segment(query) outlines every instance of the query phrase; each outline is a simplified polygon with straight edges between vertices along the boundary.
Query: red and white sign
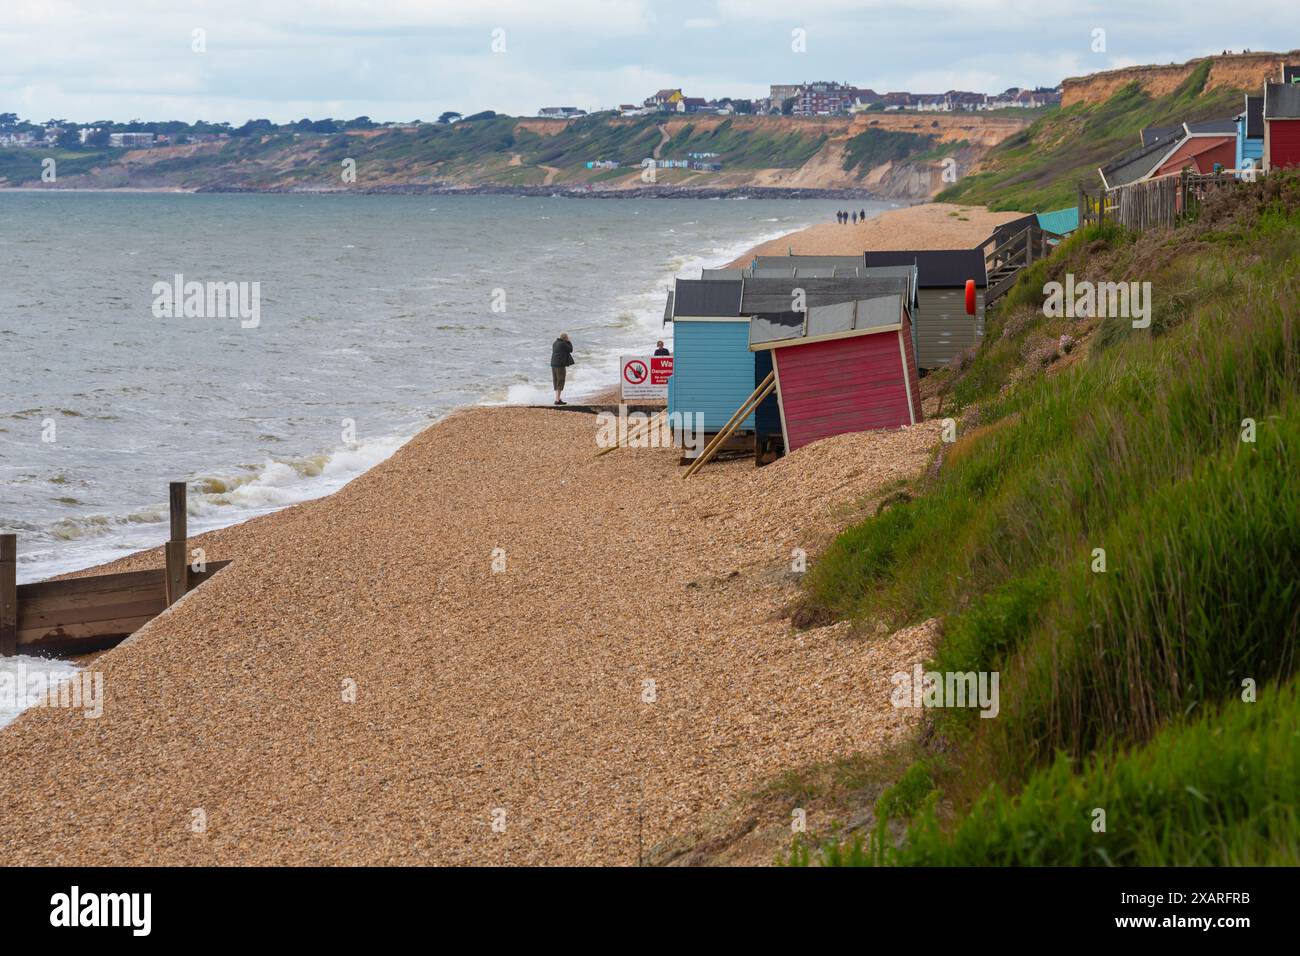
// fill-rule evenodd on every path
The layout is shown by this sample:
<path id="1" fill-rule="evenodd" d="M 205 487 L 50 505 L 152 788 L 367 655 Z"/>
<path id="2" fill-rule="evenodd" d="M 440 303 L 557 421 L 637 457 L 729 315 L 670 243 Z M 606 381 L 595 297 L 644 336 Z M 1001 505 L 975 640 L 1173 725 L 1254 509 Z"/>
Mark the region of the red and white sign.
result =
<path id="1" fill-rule="evenodd" d="M 624 401 L 635 399 L 667 400 L 667 385 L 673 369 L 673 358 L 669 356 L 623 356 L 620 360 L 620 372 L 621 396 Z"/>

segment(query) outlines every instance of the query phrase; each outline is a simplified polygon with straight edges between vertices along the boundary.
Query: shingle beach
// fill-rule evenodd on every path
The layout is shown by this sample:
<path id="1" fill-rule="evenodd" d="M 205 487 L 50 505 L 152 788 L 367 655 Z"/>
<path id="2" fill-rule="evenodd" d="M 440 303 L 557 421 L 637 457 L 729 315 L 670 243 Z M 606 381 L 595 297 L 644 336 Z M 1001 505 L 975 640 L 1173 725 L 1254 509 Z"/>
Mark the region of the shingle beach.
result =
<path id="1" fill-rule="evenodd" d="M 104 674 L 105 712 L 98 720 L 67 710 L 32 709 L 0 733 L 0 846 L 12 864 L 629 864 L 690 819 L 791 766 L 890 745 L 908 734 L 916 713 L 889 706 L 890 675 L 926 658 L 932 635 L 925 628 L 872 636 L 845 625 L 796 632 L 783 612 L 797 592 L 790 561 L 797 546 L 812 553 L 893 481 L 921 472 L 938 440 L 939 423 L 831 438 L 759 470 L 750 459 L 712 463 L 691 480 L 681 480 L 677 452 L 663 448 L 629 449 L 596 459 L 596 420 L 592 415 L 517 408 L 476 408 L 457 413 L 421 433 L 393 457 L 331 496 L 195 539 L 210 559 L 236 563 L 91 666 Z M 157 566 L 154 551 L 119 561 L 112 570 Z"/>

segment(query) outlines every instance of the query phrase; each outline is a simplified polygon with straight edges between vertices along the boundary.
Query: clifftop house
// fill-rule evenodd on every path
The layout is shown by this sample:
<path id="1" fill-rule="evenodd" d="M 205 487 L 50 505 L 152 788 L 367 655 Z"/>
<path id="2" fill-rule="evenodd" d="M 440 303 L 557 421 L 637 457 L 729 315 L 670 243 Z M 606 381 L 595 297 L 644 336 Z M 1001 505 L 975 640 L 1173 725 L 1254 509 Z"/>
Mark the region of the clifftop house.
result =
<path id="1" fill-rule="evenodd" d="M 643 101 L 644 107 L 660 110 L 679 111 L 678 104 L 684 100 L 682 89 L 662 89 Z"/>
<path id="2" fill-rule="evenodd" d="M 553 118 L 569 118 L 587 115 L 586 111 L 575 107 L 567 106 L 559 107 L 547 107 L 541 108 L 538 112 L 538 117 Z"/>

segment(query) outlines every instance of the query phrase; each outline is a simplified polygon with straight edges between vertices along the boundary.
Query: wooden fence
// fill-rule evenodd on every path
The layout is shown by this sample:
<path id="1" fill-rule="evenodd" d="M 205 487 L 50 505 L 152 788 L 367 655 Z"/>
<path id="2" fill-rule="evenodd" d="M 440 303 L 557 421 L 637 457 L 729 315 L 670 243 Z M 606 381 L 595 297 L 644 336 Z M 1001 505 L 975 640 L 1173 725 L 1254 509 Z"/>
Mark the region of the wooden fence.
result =
<path id="1" fill-rule="evenodd" d="M 16 585 L 16 534 L 0 535 L 0 656 L 23 654 L 81 654 L 114 646 L 225 567 L 230 561 L 206 562 L 198 571 L 187 562 L 186 511 L 186 483 L 177 481 L 170 486 L 170 540 L 166 543 L 164 568 Z"/>
<path id="2" fill-rule="evenodd" d="M 1233 169 L 1217 173 L 1201 174 L 1187 171 L 1108 189 L 1092 189 L 1081 183 L 1078 188 L 1079 225 L 1114 223 L 1131 229 L 1144 231 L 1155 228 L 1172 227 L 1197 211 L 1205 198 L 1214 191 L 1240 185 Z"/>

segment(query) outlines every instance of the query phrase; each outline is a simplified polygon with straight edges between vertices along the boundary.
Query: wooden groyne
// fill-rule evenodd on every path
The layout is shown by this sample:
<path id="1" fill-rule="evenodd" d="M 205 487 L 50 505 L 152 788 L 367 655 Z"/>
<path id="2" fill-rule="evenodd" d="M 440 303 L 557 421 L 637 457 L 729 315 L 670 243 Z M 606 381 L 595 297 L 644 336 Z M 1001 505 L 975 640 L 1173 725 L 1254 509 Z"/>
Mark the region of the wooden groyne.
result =
<path id="1" fill-rule="evenodd" d="M 63 579 L 16 585 L 17 535 L 0 534 L 0 656 L 31 655 L 73 655 L 102 650 L 119 643 L 231 563 L 188 560 L 186 482 L 172 482 L 169 489 L 170 535 L 165 547 L 164 568 Z"/>

